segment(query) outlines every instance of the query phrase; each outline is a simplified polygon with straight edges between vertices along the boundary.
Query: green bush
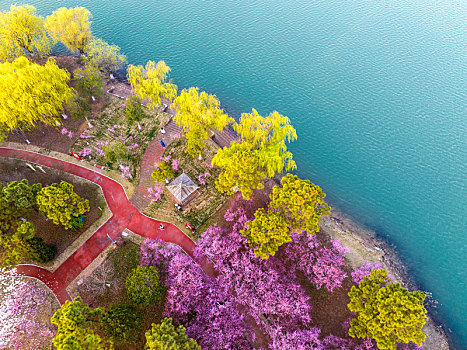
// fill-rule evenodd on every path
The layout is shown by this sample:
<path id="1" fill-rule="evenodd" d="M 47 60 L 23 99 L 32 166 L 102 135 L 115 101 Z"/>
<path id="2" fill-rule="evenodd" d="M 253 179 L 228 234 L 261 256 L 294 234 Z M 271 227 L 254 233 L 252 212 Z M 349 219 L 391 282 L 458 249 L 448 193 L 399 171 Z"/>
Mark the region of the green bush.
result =
<path id="1" fill-rule="evenodd" d="M 28 254 L 31 259 L 40 263 L 46 263 L 52 260 L 55 256 L 57 251 L 56 246 L 45 243 L 41 237 L 33 237 L 33 238 L 25 240 L 27 246 Z"/>
<path id="2" fill-rule="evenodd" d="M 132 330 L 139 330 L 141 325 L 142 315 L 141 311 L 137 307 L 127 303 L 119 303 L 111 306 L 104 314 L 99 321 L 103 330 L 108 338 L 112 338 L 112 339 L 125 342 L 130 340 Z"/>
<path id="3" fill-rule="evenodd" d="M 125 113 L 127 120 L 130 124 L 134 122 L 135 121 L 139 122 L 138 121 L 142 120 L 145 116 L 145 114 L 141 105 L 141 102 L 139 98 L 133 95 L 129 96 L 125 103 Z"/>
<path id="4" fill-rule="evenodd" d="M 126 282 L 127 293 L 130 300 L 135 303 L 144 306 L 148 306 L 156 302 L 161 298 L 165 288 L 164 287 L 160 280 L 159 275 L 155 267 L 153 266 L 143 267 L 139 266 L 131 272 L 127 277 Z"/>

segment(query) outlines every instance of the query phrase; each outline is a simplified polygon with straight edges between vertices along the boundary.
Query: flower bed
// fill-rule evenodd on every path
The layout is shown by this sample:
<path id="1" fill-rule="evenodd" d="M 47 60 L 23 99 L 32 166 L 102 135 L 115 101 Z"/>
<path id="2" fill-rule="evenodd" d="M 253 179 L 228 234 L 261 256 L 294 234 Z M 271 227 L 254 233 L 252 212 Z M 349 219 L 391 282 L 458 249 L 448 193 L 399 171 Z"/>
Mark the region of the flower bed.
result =
<path id="1" fill-rule="evenodd" d="M 91 122 L 92 128 L 88 127 L 81 132 L 77 140 L 72 147 L 72 151 L 78 153 L 83 159 L 95 164 L 120 172 L 123 178 L 127 178 L 134 183 L 138 183 L 141 160 L 145 149 L 149 143 L 157 133 L 160 127 L 165 124 L 170 117 L 168 114 L 143 108 L 146 115 L 140 122 L 128 122 L 125 113 L 125 105 L 120 98 L 111 97 L 108 105 Z M 63 130 L 64 137 L 70 137 L 67 131 Z"/>

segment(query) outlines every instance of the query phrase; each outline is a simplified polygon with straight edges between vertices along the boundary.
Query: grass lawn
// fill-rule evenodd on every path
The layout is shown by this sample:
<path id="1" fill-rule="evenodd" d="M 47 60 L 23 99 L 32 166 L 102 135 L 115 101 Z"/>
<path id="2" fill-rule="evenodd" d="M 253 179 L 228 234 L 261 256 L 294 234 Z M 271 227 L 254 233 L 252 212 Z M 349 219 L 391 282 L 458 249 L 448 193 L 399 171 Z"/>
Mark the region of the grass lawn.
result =
<path id="1" fill-rule="evenodd" d="M 160 200 L 152 202 L 145 211 L 145 215 L 161 218 L 166 218 L 173 222 L 188 222 L 193 227 L 199 229 L 219 208 L 226 200 L 228 196 L 220 193 L 215 187 L 215 182 L 221 170 L 217 168 L 212 168 L 209 166 L 212 158 L 219 148 L 211 139 L 206 142 L 206 146 L 203 150 L 203 159 L 199 161 L 198 157 L 193 158 L 188 154 L 186 146 L 186 140 L 183 136 L 173 141 L 166 149 L 163 157 L 172 165 L 173 160 L 178 160 L 178 170 L 172 180 L 184 171 L 199 187 L 198 191 L 199 195 L 186 205 L 179 212 L 175 207 L 175 201 L 165 186 L 164 182 L 157 184 L 163 188 L 163 193 Z"/>
<path id="2" fill-rule="evenodd" d="M 147 146 L 157 133 L 162 125 L 163 125 L 170 119 L 170 115 L 156 110 L 150 110 L 143 106 L 146 117 L 140 121 L 141 131 L 136 122 L 129 123 L 126 118 L 125 113 L 124 100 L 110 95 L 108 103 L 101 112 L 97 114 L 91 122 L 94 127 L 84 129 L 71 148 L 72 151 L 78 153 L 84 159 L 91 163 L 100 165 L 112 170 L 122 171 L 121 166 L 129 167 L 130 180 L 134 183 L 138 184 L 141 161 L 142 156 Z"/>

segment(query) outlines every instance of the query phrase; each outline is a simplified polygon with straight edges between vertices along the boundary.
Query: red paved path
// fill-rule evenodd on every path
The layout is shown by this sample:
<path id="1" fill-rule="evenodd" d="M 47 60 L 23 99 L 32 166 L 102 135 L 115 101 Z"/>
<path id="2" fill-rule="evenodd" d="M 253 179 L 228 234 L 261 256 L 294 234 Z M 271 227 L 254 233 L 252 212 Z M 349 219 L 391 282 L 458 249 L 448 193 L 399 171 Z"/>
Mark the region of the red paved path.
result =
<path id="1" fill-rule="evenodd" d="M 173 224 L 163 222 L 144 216 L 130 203 L 121 185 L 117 182 L 101 174 L 87 168 L 71 163 L 29 151 L 0 147 L 0 157 L 19 159 L 56 169 L 84 178 L 101 186 L 103 192 L 109 208 L 114 215 L 104 224 L 53 273 L 45 269 L 32 265 L 18 265 L 15 271 L 19 274 L 37 278 L 46 284 L 54 293 L 61 304 L 71 299 L 66 290 L 67 286 L 112 242 L 107 238 L 107 233 L 114 239 L 120 237 L 123 230 L 127 228 L 133 232 L 147 238 L 159 238 L 165 241 L 179 245 L 186 253 L 193 257 L 193 251 L 196 245 L 192 240 Z M 201 266 L 205 273 L 211 276 L 217 275 L 211 263 L 202 263 Z M 162 232 L 159 227 L 162 222 L 165 228 Z"/>

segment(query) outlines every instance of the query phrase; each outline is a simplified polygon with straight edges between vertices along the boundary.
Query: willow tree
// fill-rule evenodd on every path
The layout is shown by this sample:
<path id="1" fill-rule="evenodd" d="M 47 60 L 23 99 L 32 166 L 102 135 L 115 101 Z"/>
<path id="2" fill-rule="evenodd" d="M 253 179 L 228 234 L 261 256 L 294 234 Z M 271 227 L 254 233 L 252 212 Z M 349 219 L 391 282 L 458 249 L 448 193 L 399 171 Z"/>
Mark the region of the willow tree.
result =
<path id="1" fill-rule="evenodd" d="M 363 278 L 358 287 L 353 286 L 348 294 L 350 298 L 348 309 L 357 315 L 350 323 L 349 335 L 353 337 L 374 339 L 379 349 L 386 349 L 395 350 L 398 343 L 406 343 L 413 342 L 421 346 L 426 337 L 422 329 L 425 323 L 427 309 L 422 305 L 426 295 L 419 291 L 410 292 L 398 283 L 392 283 L 384 269 L 372 271 L 370 275 Z"/>
<path id="2" fill-rule="evenodd" d="M 170 68 L 166 65 L 164 61 L 160 61 L 156 64 L 152 61 L 148 61 L 145 67 L 139 66 L 129 65 L 127 71 L 127 76 L 133 90 L 140 99 L 149 99 L 149 108 L 155 108 L 156 106 L 161 104 L 161 98 L 165 98 L 171 101 L 174 99 L 177 93 L 177 87 L 176 85 L 166 81 Z"/>
<path id="3" fill-rule="evenodd" d="M 86 8 L 82 7 L 69 8 L 62 7 L 53 12 L 51 15 L 46 18 L 45 27 L 51 38 L 56 42 L 61 41 L 71 52 L 78 52 L 83 55 L 86 47 L 92 38 L 91 29 L 91 13 Z"/>
<path id="4" fill-rule="evenodd" d="M 254 108 L 251 113 L 243 113 L 238 124 L 233 127 L 240 136 L 241 142 L 232 141 L 231 146 L 218 150 L 211 163 L 223 169 L 216 181 L 216 188 L 221 192 L 232 194 L 238 189 L 245 199 L 249 199 L 252 194 L 253 189 L 260 189 L 264 188 L 263 180 L 274 176 L 276 172 L 286 171 L 294 169 L 296 165 L 292 158 L 292 153 L 287 150 L 286 142 L 294 141 L 297 137 L 296 131 L 292 126 L 289 119 L 275 111 L 266 117 L 260 116 Z"/>
<path id="5" fill-rule="evenodd" d="M 20 57 L 11 62 L 0 63 L 0 104 L 0 129 L 3 133 L 17 129 L 32 129 L 37 123 L 42 122 L 54 126 L 59 119 L 55 117 L 63 112 L 63 106 L 72 96 L 72 90 L 68 85 L 70 78 L 68 71 L 59 68 L 53 59 L 49 59 L 45 65 L 41 65 L 30 62 L 26 57 Z"/>
<path id="6" fill-rule="evenodd" d="M 27 5 L 23 6 L 18 6 L 12 5 L 8 11 L 0 13 L 0 60 L 7 61 L 18 57 L 26 53 L 30 54 L 37 53 L 41 55 L 46 55 L 50 53 L 51 49 L 51 43 L 46 33 L 44 26 L 44 22 L 43 18 L 35 14 L 36 10 L 34 6 Z"/>
<path id="7" fill-rule="evenodd" d="M 191 156 L 195 156 L 200 153 L 204 146 L 204 142 L 209 136 L 209 129 L 220 131 L 226 126 L 234 121 L 220 107 L 220 102 L 215 95 L 211 95 L 203 91 L 200 93 L 198 88 L 190 87 L 192 88 L 182 90 L 181 94 L 173 101 L 178 114 L 174 117 L 175 122 L 186 131 L 186 136 L 188 144 L 188 151 Z"/>
<path id="8" fill-rule="evenodd" d="M 105 41 L 97 37 L 93 37 L 91 41 L 87 45 L 85 49 L 86 55 L 88 60 L 92 62 L 103 72 L 110 73 L 119 69 L 123 67 L 127 60 L 126 56 L 120 52 L 120 48 L 118 46 L 109 44 Z"/>

